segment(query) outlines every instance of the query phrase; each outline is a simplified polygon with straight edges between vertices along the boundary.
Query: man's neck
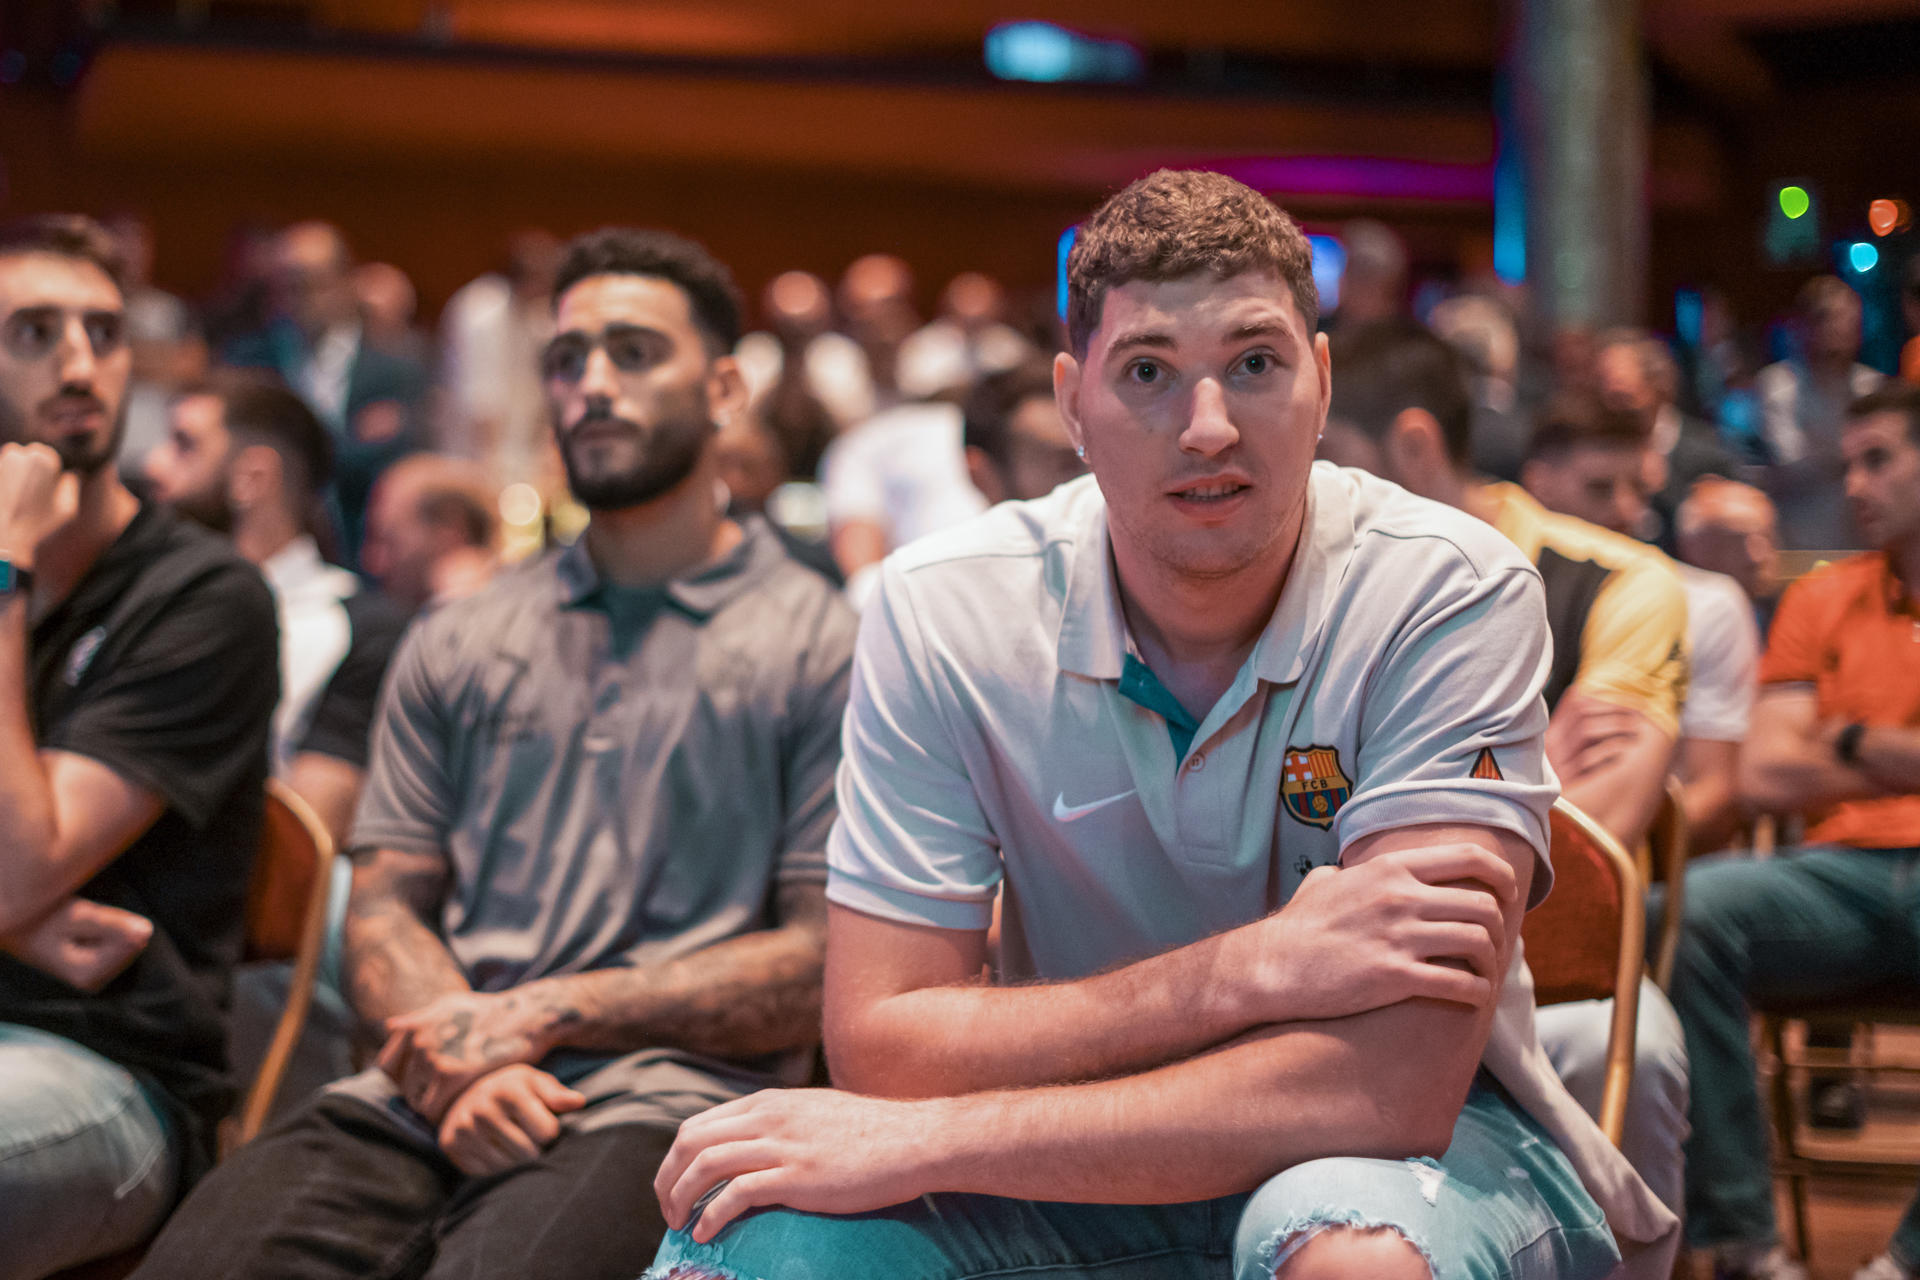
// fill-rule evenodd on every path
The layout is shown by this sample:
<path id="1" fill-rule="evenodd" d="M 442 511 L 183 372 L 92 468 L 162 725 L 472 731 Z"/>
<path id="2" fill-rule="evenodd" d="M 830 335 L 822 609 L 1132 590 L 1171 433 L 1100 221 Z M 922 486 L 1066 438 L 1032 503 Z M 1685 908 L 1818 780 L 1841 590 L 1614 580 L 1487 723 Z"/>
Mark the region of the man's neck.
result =
<path id="1" fill-rule="evenodd" d="M 35 553 L 35 597 L 44 609 L 67 597 L 105 551 L 121 535 L 139 511 L 140 501 L 122 484 L 112 464 L 81 480 L 77 511 L 71 520 L 41 542 Z"/>
<path id="2" fill-rule="evenodd" d="M 1853 366 L 1853 359 L 1847 355 L 1822 354 L 1808 357 L 1805 364 L 1810 377 L 1816 384 L 1839 384 L 1849 380 Z"/>
<path id="3" fill-rule="evenodd" d="M 615 586 L 642 587 L 659 585 L 734 548 L 744 535 L 739 525 L 725 518 L 718 508 L 716 454 L 710 445 L 692 473 L 672 490 L 648 502 L 626 508 L 595 510 L 584 536 L 587 551 L 601 580 Z"/>
<path id="4" fill-rule="evenodd" d="M 1920 534 L 1902 543 L 1886 548 L 1889 565 L 1896 578 L 1903 586 L 1905 598 L 1909 603 L 1920 602 Z"/>
<path id="5" fill-rule="evenodd" d="M 1242 569 L 1226 576 L 1201 578 L 1169 571 L 1119 538 L 1112 541 L 1118 591 L 1129 631 L 1150 668 L 1175 697 L 1197 717 L 1204 717 L 1231 685 L 1273 615 L 1294 563 L 1305 519 L 1305 494 L 1268 550 Z"/>
<path id="6" fill-rule="evenodd" d="M 232 543 L 237 553 L 256 566 L 261 565 L 286 548 L 304 532 L 299 521 L 286 512 L 278 509 L 264 509 L 237 515 L 232 533 Z"/>

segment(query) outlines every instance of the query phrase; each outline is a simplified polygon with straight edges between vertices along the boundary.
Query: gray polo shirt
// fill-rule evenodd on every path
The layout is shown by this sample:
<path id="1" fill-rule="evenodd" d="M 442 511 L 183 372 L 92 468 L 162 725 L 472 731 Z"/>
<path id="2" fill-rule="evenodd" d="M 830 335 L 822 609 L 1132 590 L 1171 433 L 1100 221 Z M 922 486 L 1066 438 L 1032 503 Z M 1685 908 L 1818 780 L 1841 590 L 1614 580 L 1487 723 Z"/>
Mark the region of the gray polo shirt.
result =
<path id="1" fill-rule="evenodd" d="M 476 990 L 499 991 L 547 976 L 661 963 L 770 924 L 777 883 L 823 880 L 855 621 L 831 585 L 787 556 L 767 525 L 755 518 L 732 553 L 653 592 L 618 591 L 602 585 L 582 544 L 509 572 L 471 599 L 446 606 L 416 624 L 393 662 L 374 734 L 369 774 L 350 842 L 353 847 L 446 852 L 453 872 L 437 923 L 445 943 Z M 764 1084 L 793 1063 L 748 1063 Z M 715 1064 L 661 1051 L 703 1069 Z"/>
<path id="2" fill-rule="evenodd" d="M 1307 522 L 1277 607 L 1231 687 L 1198 723 L 1171 712 L 1130 646 L 1113 572 L 1103 497 L 1091 476 L 915 543 L 888 558 L 877 598 L 863 615 L 839 786 L 840 817 L 829 843 L 829 900 L 886 919 L 949 929 L 983 929 L 1003 888 L 1002 961 L 1009 978 L 1071 979 L 1190 943 L 1279 909 L 1313 867 L 1337 865 L 1346 847 L 1375 832 L 1435 822 L 1510 830 L 1535 849 L 1534 902 L 1551 886 L 1546 815 L 1559 789 L 1543 755 L 1550 642 L 1541 577 L 1519 550 L 1490 526 L 1362 473 L 1317 463 L 1310 472 Z M 1531 985 L 1517 951 L 1485 1061 L 1528 1110 L 1548 1124 L 1622 1234 L 1647 1239 L 1672 1223 L 1553 1076 L 1533 1034 Z"/>

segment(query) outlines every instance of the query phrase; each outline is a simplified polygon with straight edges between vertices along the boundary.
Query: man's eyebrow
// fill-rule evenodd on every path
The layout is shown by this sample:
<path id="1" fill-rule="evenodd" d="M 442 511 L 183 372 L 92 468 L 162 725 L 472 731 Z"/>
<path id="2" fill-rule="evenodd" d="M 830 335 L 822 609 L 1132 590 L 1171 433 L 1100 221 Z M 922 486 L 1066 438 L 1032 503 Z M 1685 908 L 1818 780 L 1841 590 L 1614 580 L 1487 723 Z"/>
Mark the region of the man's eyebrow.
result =
<path id="1" fill-rule="evenodd" d="M 1146 347 L 1167 350 L 1177 349 L 1177 344 L 1170 334 L 1156 330 L 1135 330 L 1121 334 L 1111 345 L 1110 350 L 1114 351 L 1134 347 Z"/>
<path id="2" fill-rule="evenodd" d="M 1259 319 L 1249 321 L 1238 326 L 1228 335 L 1230 340 L 1236 341 L 1257 337 L 1275 336 L 1289 338 L 1294 336 L 1292 327 L 1277 319 Z"/>

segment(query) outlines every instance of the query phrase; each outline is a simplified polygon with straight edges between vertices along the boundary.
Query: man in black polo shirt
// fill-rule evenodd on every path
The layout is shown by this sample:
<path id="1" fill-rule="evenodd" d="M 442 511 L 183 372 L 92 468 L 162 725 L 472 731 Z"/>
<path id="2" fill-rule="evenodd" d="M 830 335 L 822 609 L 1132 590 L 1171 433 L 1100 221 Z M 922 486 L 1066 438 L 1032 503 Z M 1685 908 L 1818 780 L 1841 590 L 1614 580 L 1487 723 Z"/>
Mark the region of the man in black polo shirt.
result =
<path id="1" fill-rule="evenodd" d="M 222 1013 L 228 971 L 240 953 L 247 872 L 260 821 L 268 726 L 278 687 L 273 604 L 260 577 L 212 536 L 139 503 L 114 472 L 130 366 L 117 264 L 104 232 L 84 218 L 43 217 L 0 229 L 0 789 L 0 1278 L 33 1277 L 128 1246 L 147 1236 L 209 1155 L 214 1122 L 229 1106 Z"/>

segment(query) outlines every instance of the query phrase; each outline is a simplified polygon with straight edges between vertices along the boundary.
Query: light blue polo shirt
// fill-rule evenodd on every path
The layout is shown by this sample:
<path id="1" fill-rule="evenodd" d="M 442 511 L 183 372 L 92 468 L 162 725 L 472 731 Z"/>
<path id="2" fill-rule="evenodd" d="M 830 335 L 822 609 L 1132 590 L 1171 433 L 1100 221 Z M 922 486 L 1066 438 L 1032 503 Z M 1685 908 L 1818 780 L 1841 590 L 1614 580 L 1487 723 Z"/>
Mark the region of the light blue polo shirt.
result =
<path id="1" fill-rule="evenodd" d="M 1231 688 L 1195 727 L 1183 726 L 1151 674 L 1132 670 L 1099 489 L 1090 477 L 920 541 L 889 558 L 878 595 L 862 622 L 839 781 L 840 816 L 829 839 L 830 899 L 893 920 L 956 929 L 984 929 L 1004 877 L 1003 962 L 1010 977 L 1073 978 L 1185 944 L 1276 910 L 1312 867 L 1337 864 L 1341 849 L 1366 834 L 1419 823 L 1471 823 L 1515 831 L 1538 851 L 1534 897 L 1548 888 L 1546 816 L 1557 789 L 1542 754 L 1549 643 L 1540 577 L 1517 549 L 1488 525 L 1362 473 L 1316 463 L 1310 478 L 1308 523 L 1277 609 Z"/>

